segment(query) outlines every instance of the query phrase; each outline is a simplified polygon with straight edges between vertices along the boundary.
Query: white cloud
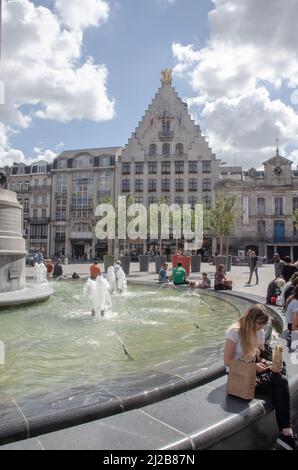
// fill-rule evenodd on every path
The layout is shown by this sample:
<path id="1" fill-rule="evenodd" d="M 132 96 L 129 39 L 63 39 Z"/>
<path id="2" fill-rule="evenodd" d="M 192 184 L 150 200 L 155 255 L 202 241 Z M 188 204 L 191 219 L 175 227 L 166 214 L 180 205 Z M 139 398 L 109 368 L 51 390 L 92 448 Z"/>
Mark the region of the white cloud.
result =
<path id="1" fill-rule="evenodd" d="M 104 64 L 96 64 L 92 58 L 83 56 L 83 34 L 86 27 L 99 25 L 108 18 L 109 8 L 105 0 L 88 0 L 84 2 L 63 0 L 56 0 L 54 12 L 47 8 L 35 5 L 31 0 L 10 0 L 4 3 L 2 45 L 2 62 L 0 79 L 5 83 L 5 104 L 0 105 L 0 119 L 2 123 L 0 130 L 0 158 L 10 151 L 9 138 L 11 128 L 27 128 L 35 118 L 56 120 L 62 122 L 68 122 L 75 119 L 87 119 L 95 121 L 109 120 L 114 117 L 114 99 L 109 98 L 107 89 L 108 71 Z"/>
<path id="2" fill-rule="evenodd" d="M 106 1 L 100 0 L 56 0 L 55 5 L 57 10 L 60 14 L 65 25 L 74 30 L 80 30 L 91 26 L 95 26 L 107 20 L 109 12 L 109 7 Z"/>
<path id="3" fill-rule="evenodd" d="M 237 143 L 239 160 L 245 167 L 258 164 L 270 157 L 274 147 L 275 137 L 279 137 L 282 145 L 298 145 L 298 124 L 296 110 L 277 99 L 271 100 L 269 94 L 269 86 L 278 90 L 281 85 L 295 87 L 298 83 L 298 31 L 296 27 L 298 20 L 297 0 L 288 0 L 286 7 L 278 0 L 271 0 L 269 9 L 267 4 L 258 0 L 249 0 L 242 2 L 235 0 L 213 0 L 215 7 L 208 15 L 211 28 L 210 37 L 207 46 L 197 51 L 192 44 L 184 45 L 173 43 L 172 48 L 173 54 L 178 62 L 173 73 L 187 76 L 196 95 L 188 101 L 190 105 L 200 107 L 210 142 L 219 157 L 223 157 L 228 163 L 233 164 L 233 141 Z"/>

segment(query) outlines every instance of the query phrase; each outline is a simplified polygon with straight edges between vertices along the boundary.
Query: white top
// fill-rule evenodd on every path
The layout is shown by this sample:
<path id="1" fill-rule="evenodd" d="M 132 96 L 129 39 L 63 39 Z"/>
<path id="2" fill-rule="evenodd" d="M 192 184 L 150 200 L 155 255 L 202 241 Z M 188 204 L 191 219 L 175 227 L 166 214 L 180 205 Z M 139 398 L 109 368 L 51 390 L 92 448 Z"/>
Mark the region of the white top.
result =
<path id="1" fill-rule="evenodd" d="M 295 313 L 298 313 L 298 300 L 294 299 L 289 303 L 289 304 L 287 308 L 286 315 L 286 319 L 287 323 L 293 323 L 293 318 L 294 320 Z"/>
<path id="2" fill-rule="evenodd" d="M 236 343 L 236 347 L 233 359 L 240 360 L 244 360 L 244 354 L 242 346 L 240 340 L 239 332 L 236 328 L 232 328 L 227 331 L 226 335 L 226 339 L 228 339 L 235 343 Z M 256 332 L 257 338 L 258 346 L 263 346 L 265 342 L 265 331 L 266 330 L 262 329 Z"/>

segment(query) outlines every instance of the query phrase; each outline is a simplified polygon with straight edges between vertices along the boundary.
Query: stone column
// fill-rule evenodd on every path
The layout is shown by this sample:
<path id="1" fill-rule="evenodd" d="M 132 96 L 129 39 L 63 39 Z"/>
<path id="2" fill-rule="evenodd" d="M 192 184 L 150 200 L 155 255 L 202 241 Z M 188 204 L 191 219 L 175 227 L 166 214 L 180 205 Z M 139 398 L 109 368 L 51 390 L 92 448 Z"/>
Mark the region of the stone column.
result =
<path id="1" fill-rule="evenodd" d="M 22 206 L 18 203 L 16 193 L 0 188 L 0 292 L 7 292 L 24 288 L 25 282 L 25 241 L 22 235 Z"/>

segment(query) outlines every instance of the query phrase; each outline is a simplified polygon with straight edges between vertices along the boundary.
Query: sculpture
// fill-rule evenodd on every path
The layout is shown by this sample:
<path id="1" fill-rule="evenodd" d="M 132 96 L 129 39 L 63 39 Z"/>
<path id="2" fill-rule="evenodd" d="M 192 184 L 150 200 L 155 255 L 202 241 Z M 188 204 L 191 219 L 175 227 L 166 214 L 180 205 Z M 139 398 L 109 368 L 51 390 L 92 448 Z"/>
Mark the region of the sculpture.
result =
<path id="1" fill-rule="evenodd" d="M 172 79 L 172 69 L 166 68 L 167 69 L 163 69 L 161 73 L 162 73 L 162 82 L 165 83 L 171 83 Z"/>

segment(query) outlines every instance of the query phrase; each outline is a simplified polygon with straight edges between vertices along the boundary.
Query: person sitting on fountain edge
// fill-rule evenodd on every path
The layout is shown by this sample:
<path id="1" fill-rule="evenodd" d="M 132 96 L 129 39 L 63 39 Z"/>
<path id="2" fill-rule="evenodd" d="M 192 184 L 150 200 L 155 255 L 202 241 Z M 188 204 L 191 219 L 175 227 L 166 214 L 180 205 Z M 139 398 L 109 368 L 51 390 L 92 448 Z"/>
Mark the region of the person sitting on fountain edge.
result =
<path id="1" fill-rule="evenodd" d="M 97 277 L 101 275 L 101 270 L 98 264 L 98 260 L 96 259 L 94 259 L 93 263 L 90 267 L 90 277 L 92 280 L 96 280 Z"/>
<path id="2" fill-rule="evenodd" d="M 168 264 L 164 262 L 159 272 L 159 282 L 162 283 L 168 283 L 169 281 L 169 277 L 167 272 L 168 266 Z"/>
<path id="3" fill-rule="evenodd" d="M 55 279 L 60 278 L 63 276 L 63 269 L 61 265 L 61 260 L 59 259 L 56 263 L 54 267 L 53 274 L 53 276 L 51 276 Z"/>
<path id="4" fill-rule="evenodd" d="M 175 286 L 176 285 L 182 285 L 189 284 L 189 281 L 186 280 L 186 270 L 183 268 L 182 263 L 178 263 L 177 265 L 178 266 L 174 268 L 172 274 L 172 280 Z"/>

